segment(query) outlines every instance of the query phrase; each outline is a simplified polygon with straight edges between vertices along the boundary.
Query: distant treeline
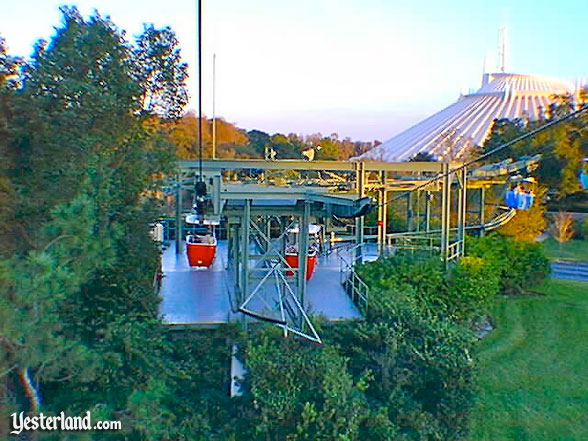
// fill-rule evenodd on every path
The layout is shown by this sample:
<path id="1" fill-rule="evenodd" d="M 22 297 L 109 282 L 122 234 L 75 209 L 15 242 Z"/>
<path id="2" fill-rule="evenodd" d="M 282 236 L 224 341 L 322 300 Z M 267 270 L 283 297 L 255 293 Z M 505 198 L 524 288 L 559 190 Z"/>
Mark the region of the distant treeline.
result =
<path id="1" fill-rule="evenodd" d="M 267 150 L 274 150 L 276 159 L 299 159 L 303 157 L 302 152 L 310 148 L 315 148 L 314 160 L 345 160 L 354 156 L 359 155 L 380 144 L 377 140 L 372 142 L 354 141 L 347 137 L 341 140 L 336 132 L 328 136 L 318 133 L 308 135 L 286 134 L 276 133 L 272 135 L 257 129 L 247 131 L 238 127 L 222 118 L 217 118 L 215 132 L 216 145 L 215 158 L 263 158 Z M 162 123 L 167 129 L 171 142 L 177 146 L 177 154 L 180 159 L 195 159 L 198 155 L 198 116 L 190 112 L 179 119 Z M 203 134 L 203 157 L 208 158 L 212 157 L 213 141 L 213 119 L 203 118 L 202 130 Z"/>

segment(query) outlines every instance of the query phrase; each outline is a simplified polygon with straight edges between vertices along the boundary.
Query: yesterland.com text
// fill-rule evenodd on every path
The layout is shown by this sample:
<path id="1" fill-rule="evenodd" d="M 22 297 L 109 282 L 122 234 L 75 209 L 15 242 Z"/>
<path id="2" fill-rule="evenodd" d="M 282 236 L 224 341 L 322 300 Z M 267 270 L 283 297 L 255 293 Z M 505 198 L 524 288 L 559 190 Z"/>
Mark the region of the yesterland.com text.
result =
<path id="1" fill-rule="evenodd" d="M 63 411 L 58 415 L 46 415 L 42 413 L 33 416 L 27 415 L 23 412 L 11 414 L 11 420 L 12 429 L 11 434 L 17 435 L 24 431 L 54 431 L 58 430 L 63 431 L 117 430 L 121 430 L 122 426 L 120 421 L 98 421 L 94 424 L 92 424 L 90 412 L 88 410 L 84 416 L 66 416 Z"/>

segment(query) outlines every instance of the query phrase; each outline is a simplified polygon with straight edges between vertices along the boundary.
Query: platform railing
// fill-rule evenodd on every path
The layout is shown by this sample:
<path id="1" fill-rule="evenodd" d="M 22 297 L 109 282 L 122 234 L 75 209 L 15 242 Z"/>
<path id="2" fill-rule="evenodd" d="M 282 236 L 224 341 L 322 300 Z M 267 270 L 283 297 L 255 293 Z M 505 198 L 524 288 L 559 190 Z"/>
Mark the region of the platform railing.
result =
<path id="1" fill-rule="evenodd" d="M 463 253 L 463 249 L 464 241 L 462 240 L 458 240 L 458 241 L 451 243 L 447 248 L 447 261 L 451 261 L 455 259 L 458 259 Z"/>
<path id="2" fill-rule="evenodd" d="M 341 255 L 339 255 L 340 261 L 340 282 L 350 296 L 353 302 L 363 314 L 367 313 L 369 297 L 369 287 L 360 277 L 355 271 L 353 263 L 350 262 Z M 352 250 L 352 257 L 354 253 L 352 249 L 356 247 L 352 247 L 351 252 Z"/>
<path id="3" fill-rule="evenodd" d="M 406 235 L 388 235 L 386 238 L 386 245 L 391 248 L 398 250 L 418 251 L 421 250 L 433 252 L 440 250 L 440 238 L 432 236 L 414 234 L 410 235 Z"/>

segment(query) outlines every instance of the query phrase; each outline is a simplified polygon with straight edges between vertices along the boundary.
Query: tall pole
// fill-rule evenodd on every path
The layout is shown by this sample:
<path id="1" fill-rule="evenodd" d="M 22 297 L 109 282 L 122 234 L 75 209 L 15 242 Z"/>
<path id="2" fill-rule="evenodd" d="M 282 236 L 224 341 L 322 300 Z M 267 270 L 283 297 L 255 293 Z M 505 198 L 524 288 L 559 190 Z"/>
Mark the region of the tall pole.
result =
<path id="1" fill-rule="evenodd" d="M 479 215 L 481 228 L 480 229 L 480 236 L 484 236 L 485 232 L 485 230 L 483 226 L 485 222 L 485 189 L 483 185 L 480 189 L 480 208 Z"/>
<path id="2" fill-rule="evenodd" d="M 213 114 L 212 139 L 212 159 L 216 159 L 216 128 L 215 107 L 215 96 L 216 72 L 215 74 L 216 66 L 216 54 L 213 54 L 213 106 L 212 110 Z"/>
<path id="3" fill-rule="evenodd" d="M 198 0 L 198 98 L 199 120 L 198 131 L 199 153 L 199 181 L 203 183 L 202 162 L 202 7 L 201 0 Z"/>
<path id="4" fill-rule="evenodd" d="M 356 262 L 363 263 L 362 246 L 364 239 L 363 234 L 364 220 L 363 216 L 355 218 L 355 229 L 356 227 L 355 235 L 355 239 L 357 247 L 355 251 L 355 254 L 353 262 L 356 263 Z M 365 195 L 365 164 L 362 162 L 356 162 L 356 187 L 358 192 L 358 196 L 361 200 Z"/>
<path id="5" fill-rule="evenodd" d="M 304 210 L 300 219 L 299 226 L 299 232 L 298 263 L 298 271 L 297 275 L 298 279 L 298 295 L 300 303 L 304 309 L 306 305 L 306 277 L 308 270 L 307 257 L 308 259 L 309 237 L 310 211 L 310 203 L 308 200 L 304 202 Z M 300 326 L 303 323 L 302 316 Z"/>
<path id="6" fill-rule="evenodd" d="M 183 204 L 182 199 L 182 176 L 180 173 L 177 177 L 176 196 L 175 202 L 176 204 L 176 227 L 175 236 L 176 244 L 176 254 L 182 253 L 183 228 L 182 209 Z"/>

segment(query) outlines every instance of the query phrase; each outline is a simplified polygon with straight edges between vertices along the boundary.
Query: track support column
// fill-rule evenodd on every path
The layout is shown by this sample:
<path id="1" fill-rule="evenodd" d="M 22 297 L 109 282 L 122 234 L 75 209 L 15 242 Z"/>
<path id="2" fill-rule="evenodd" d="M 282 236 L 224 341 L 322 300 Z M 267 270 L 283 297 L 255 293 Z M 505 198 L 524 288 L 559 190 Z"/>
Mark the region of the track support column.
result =
<path id="1" fill-rule="evenodd" d="M 448 259 L 448 253 L 450 241 L 450 233 L 451 221 L 450 217 L 451 211 L 451 191 L 452 175 L 449 175 L 450 165 L 449 163 L 444 163 L 442 167 L 442 174 L 444 175 L 442 185 L 442 199 L 441 210 L 442 214 L 441 237 L 441 257 L 442 261 L 447 263 Z"/>
<path id="2" fill-rule="evenodd" d="M 298 294 L 300 302 L 303 308 L 305 308 L 306 286 L 307 262 L 309 243 L 310 206 L 310 201 L 304 201 L 304 210 L 299 225 L 299 239 L 298 262 Z"/>
<path id="3" fill-rule="evenodd" d="M 363 198 L 365 195 L 365 162 L 356 162 L 356 186 L 358 193 L 359 198 Z M 363 217 L 357 217 L 355 223 L 355 227 L 356 231 L 355 238 L 356 245 L 362 244 L 364 237 L 363 233 L 364 225 L 364 221 Z M 362 261 L 362 246 L 357 246 L 355 253 L 355 261 L 361 263 Z"/>
<path id="4" fill-rule="evenodd" d="M 467 170 L 464 166 L 458 173 L 459 190 L 458 201 L 458 243 L 459 241 L 458 250 L 458 257 L 464 256 L 465 250 L 465 226 L 467 215 Z"/>
<path id="5" fill-rule="evenodd" d="M 432 197 L 431 192 L 427 190 L 426 193 L 426 199 L 425 204 L 426 202 L 425 213 L 425 231 L 428 232 L 430 231 L 431 206 L 431 201 Z"/>
<path id="6" fill-rule="evenodd" d="M 479 222 L 482 227 L 480 229 L 480 237 L 484 236 L 485 234 L 485 230 L 483 226 L 485 222 L 485 188 L 483 185 L 480 189 L 480 205 L 479 216 L 480 222 Z"/>
<path id="7" fill-rule="evenodd" d="M 250 213 L 251 209 L 251 200 L 247 199 L 246 198 L 244 207 L 241 227 L 240 260 L 241 261 L 239 274 L 240 280 L 240 284 L 242 299 L 247 296 L 249 273 L 249 248 L 250 226 L 251 217 Z"/>
<path id="8" fill-rule="evenodd" d="M 380 182 L 382 186 L 378 191 L 378 229 L 377 227 L 378 235 L 378 254 L 382 255 L 386 243 L 387 223 L 387 201 L 386 178 L 386 172 L 381 170 L 380 175 Z"/>
<path id="9" fill-rule="evenodd" d="M 176 254 L 181 254 L 183 251 L 182 243 L 183 235 L 182 209 L 182 183 L 181 174 L 177 176 L 176 195 L 176 233 Z"/>

